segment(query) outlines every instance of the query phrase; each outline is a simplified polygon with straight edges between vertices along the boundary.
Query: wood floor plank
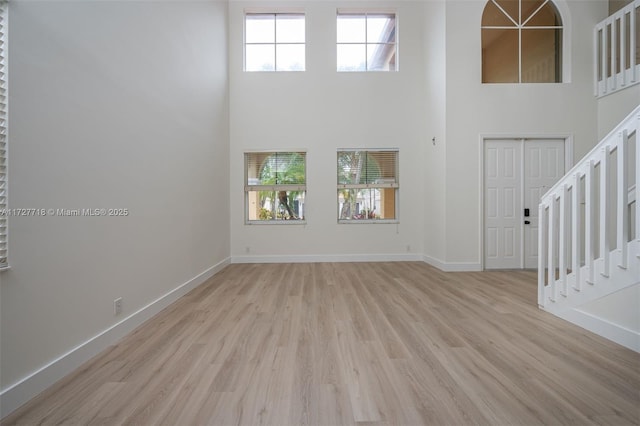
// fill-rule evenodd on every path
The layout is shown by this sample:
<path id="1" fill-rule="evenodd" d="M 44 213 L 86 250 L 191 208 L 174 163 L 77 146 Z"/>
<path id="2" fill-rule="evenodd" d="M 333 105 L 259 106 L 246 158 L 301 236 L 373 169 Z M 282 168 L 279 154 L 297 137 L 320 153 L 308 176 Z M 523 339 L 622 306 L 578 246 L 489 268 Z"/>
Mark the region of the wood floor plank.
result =
<path id="1" fill-rule="evenodd" d="M 352 263 L 232 264 L 68 376 L 1 421 L 2 425 L 68 424 L 93 425 L 446 425 L 640 425 L 640 355 L 537 309 L 536 273 L 530 271 L 445 273 L 420 262 Z"/>
<path id="2" fill-rule="evenodd" d="M 347 391 L 351 405 L 354 419 L 357 422 L 361 422 L 372 421 L 376 422 L 381 420 L 380 409 L 376 403 L 376 399 L 374 395 L 375 391 L 371 382 L 374 378 L 370 375 L 363 351 L 364 346 L 361 342 L 357 340 L 355 331 L 353 325 L 348 321 L 336 321 L 338 339 L 340 350 L 340 355 L 338 359 L 341 370 L 344 377 Z"/>

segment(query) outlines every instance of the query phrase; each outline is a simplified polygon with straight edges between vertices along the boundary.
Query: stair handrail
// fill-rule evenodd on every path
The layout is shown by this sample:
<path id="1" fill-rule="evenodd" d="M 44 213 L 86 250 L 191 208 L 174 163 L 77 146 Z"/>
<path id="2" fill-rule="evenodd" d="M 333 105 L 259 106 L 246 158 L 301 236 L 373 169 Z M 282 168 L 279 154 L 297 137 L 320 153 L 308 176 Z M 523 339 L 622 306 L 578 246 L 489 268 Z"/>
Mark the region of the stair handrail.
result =
<path id="1" fill-rule="evenodd" d="M 630 113 L 598 143 L 559 180 L 546 192 L 541 197 L 541 202 L 547 198 L 552 193 L 558 190 L 560 186 L 567 183 L 566 181 L 569 177 L 574 175 L 584 164 L 587 161 L 596 157 L 599 150 L 612 138 L 629 125 L 629 122 L 635 118 L 640 120 L 640 104 Z"/>

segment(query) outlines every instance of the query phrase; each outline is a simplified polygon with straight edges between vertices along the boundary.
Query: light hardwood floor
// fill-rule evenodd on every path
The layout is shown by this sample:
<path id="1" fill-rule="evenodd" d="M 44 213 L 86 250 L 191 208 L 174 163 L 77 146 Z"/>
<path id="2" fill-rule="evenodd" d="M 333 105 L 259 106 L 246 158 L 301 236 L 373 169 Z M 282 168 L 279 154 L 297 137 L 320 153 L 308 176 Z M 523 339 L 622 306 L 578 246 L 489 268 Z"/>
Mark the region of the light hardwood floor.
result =
<path id="1" fill-rule="evenodd" d="M 423 263 L 400 262 L 396 263 L 351 263 L 231 265 L 3 421 L 7 424 L 272 425 L 526 425 L 593 424 L 640 424 L 640 355 L 565 322 L 537 309 L 535 272 L 443 273 Z"/>

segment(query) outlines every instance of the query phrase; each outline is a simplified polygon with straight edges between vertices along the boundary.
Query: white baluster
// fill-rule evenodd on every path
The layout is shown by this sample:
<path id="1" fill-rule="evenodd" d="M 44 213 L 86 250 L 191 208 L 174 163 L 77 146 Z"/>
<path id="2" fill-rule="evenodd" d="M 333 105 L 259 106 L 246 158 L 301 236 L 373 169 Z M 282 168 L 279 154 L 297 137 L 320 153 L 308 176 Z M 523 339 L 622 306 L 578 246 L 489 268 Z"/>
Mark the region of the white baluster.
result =
<path id="1" fill-rule="evenodd" d="M 635 5 L 637 6 L 633 6 L 630 12 L 630 24 L 629 28 L 630 34 L 630 56 L 631 78 L 631 82 L 636 82 L 640 77 L 638 74 L 636 65 L 638 65 L 636 62 L 636 55 L 633 53 L 637 50 L 636 43 L 636 38 L 632 35 L 637 34 L 638 28 L 637 29 L 638 23 L 636 19 L 635 7 L 640 5 Z M 638 133 L 636 133 L 636 138 L 638 137 Z"/>
<path id="2" fill-rule="evenodd" d="M 607 74 L 607 59 L 609 48 L 608 44 L 607 29 L 607 25 L 606 21 L 604 27 L 603 25 L 602 38 L 602 73 L 604 85 L 603 92 L 601 93 L 608 93 L 609 78 Z"/>
<path id="3" fill-rule="evenodd" d="M 581 234 L 581 213 L 580 209 L 581 191 L 580 181 L 581 177 L 578 171 L 574 176 L 572 206 L 572 245 L 573 249 L 572 254 L 572 270 L 575 278 L 574 289 L 580 291 L 582 286 L 580 279 L 580 274 Z"/>
<path id="4" fill-rule="evenodd" d="M 617 143 L 617 195 L 618 200 L 617 213 L 617 249 L 621 257 L 617 267 L 627 269 L 628 237 L 628 193 L 627 162 L 627 143 L 628 135 L 626 129 L 618 134 Z"/>
<path id="5" fill-rule="evenodd" d="M 610 147 L 606 144 L 603 148 L 603 157 L 600 163 L 600 249 L 600 255 L 603 260 L 603 267 L 601 275 L 605 277 L 609 277 L 610 254 L 610 247 L 608 226 L 609 208 L 608 202 L 609 200 L 609 188 L 608 190 L 609 177 Z"/>
<path id="6" fill-rule="evenodd" d="M 611 32 L 609 33 L 610 37 L 608 41 L 609 47 L 609 59 L 611 70 L 611 75 L 609 78 L 610 85 L 609 86 L 609 91 L 616 91 L 616 27 L 614 19 L 609 19 L 609 25 L 611 25 Z"/>
<path id="7" fill-rule="evenodd" d="M 617 48 L 617 42 L 618 40 L 616 34 L 615 24 L 616 20 L 612 19 L 610 22 L 611 32 L 610 56 L 611 76 L 611 83 L 612 85 L 611 90 L 614 91 L 617 89 L 617 75 L 616 70 Z"/>
<path id="8" fill-rule="evenodd" d="M 595 79 L 594 88 L 594 95 L 597 96 L 599 95 L 599 85 L 600 83 L 598 79 L 598 70 L 599 64 L 601 60 L 600 56 L 598 56 L 599 52 L 598 37 L 599 32 L 599 28 L 600 27 L 596 26 L 594 31 L 593 46 L 593 52 L 595 52 L 594 56 L 593 69 L 594 81 Z"/>
<path id="9" fill-rule="evenodd" d="M 595 243 L 594 239 L 595 235 L 595 187 L 596 183 L 594 178 L 595 172 L 594 160 L 589 160 L 588 163 L 585 174 L 585 263 L 587 267 L 588 273 L 586 280 L 587 283 L 593 285 L 595 281 L 594 273 L 595 269 L 594 261 L 595 257 Z"/>
<path id="10" fill-rule="evenodd" d="M 636 155 L 635 162 L 635 230 L 635 235 L 636 239 L 640 244 L 640 115 L 639 113 L 636 120 L 635 143 L 635 151 Z M 637 256 L 640 257 L 640 252 Z"/>
<path id="11" fill-rule="evenodd" d="M 567 190 L 567 185 L 561 185 L 560 189 L 559 206 L 559 250 L 558 254 L 559 262 L 559 279 L 561 286 L 561 295 L 567 296 L 567 278 L 566 257 L 567 259 L 566 218 L 567 214 L 566 210 Z"/>
<path id="12" fill-rule="evenodd" d="M 618 20 L 620 24 L 620 35 L 619 33 L 620 38 L 619 43 L 620 41 L 620 58 L 619 56 L 620 67 L 621 81 L 620 83 L 623 88 L 626 84 L 627 80 L 626 78 L 625 63 L 626 50 L 625 52 L 626 46 L 626 37 L 625 18 L 625 14 L 620 14 Z"/>
<path id="13" fill-rule="evenodd" d="M 551 300 L 555 302 L 557 299 L 557 291 L 555 275 L 554 250 L 555 245 L 554 242 L 555 237 L 554 233 L 555 223 L 554 217 L 555 213 L 555 195 L 551 193 L 549 208 L 548 231 L 548 283 L 551 287 Z"/>

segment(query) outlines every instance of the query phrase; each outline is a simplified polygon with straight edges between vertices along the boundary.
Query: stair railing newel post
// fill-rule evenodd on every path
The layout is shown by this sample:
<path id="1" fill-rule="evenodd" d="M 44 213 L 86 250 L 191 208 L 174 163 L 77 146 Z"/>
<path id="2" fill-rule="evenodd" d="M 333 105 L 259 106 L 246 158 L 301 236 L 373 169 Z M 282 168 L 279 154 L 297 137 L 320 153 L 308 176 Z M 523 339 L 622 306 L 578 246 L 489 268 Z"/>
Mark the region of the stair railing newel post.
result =
<path id="1" fill-rule="evenodd" d="M 548 246 L 545 244 L 544 237 L 547 224 L 544 200 L 538 206 L 539 229 L 538 236 L 538 305 L 543 308 L 546 304 L 545 295 L 545 281 L 544 270 L 545 254 Z"/>

